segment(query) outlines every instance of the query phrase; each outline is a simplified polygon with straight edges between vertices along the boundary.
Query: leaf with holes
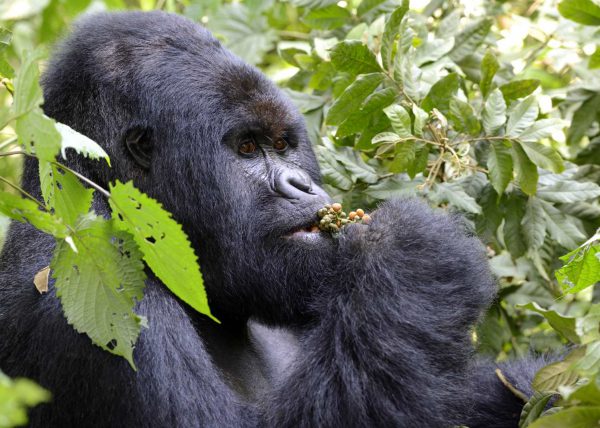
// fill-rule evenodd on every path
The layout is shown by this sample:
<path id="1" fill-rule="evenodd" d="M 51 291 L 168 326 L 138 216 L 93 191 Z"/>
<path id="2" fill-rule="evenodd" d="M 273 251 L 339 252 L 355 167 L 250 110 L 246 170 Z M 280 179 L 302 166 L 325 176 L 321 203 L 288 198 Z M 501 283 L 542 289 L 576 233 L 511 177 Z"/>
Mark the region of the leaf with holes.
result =
<path id="1" fill-rule="evenodd" d="M 34 153 L 38 158 L 50 161 L 54 160 L 56 155 L 60 149 L 61 136 L 54 126 L 53 120 L 44 115 L 38 107 L 28 113 L 21 116 L 17 119 L 16 124 L 19 142 L 25 149 L 29 153 Z"/>
<path id="2" fill-rule="evenodd" d="M 160 203 L 137 190 L 130 181 L 123 184 L 118 181 L 110 186 L 110 196 L 109 201 L 112 211 L 112 215 L 117 227 L 131 233 L 144 255 L 144 260 L 156 275 L 173 293 L 197 311 L 206 315 L 215 320 L 210 311 L 201 273 L 197 262 L 197 258 L 187 236 L 178 223 L 162 207 Z"/>
<path id="3" fill-rule="evenodd" d="M 136 303 L 142 299 L 145 277 L 143 264 L 141 260 L 142 255 L 129 233 L 113 229 L 113 223 L 95 215 L 89 214 L 78 220 L 73 238 L 78 250 L 76 253 L 65 241 L 57 241 L 51 265 L 52 275 L 55 280 L 55 286 L 68 322 L 79 332 L 87 334 L 95 344 L 114 354 L 122 356 L 135 368 L 133 360 L 133 348 L 144 322 L 143 318 L 134 313 L 133 309 Z"/>
<path id="4" fill-rule="evenodd" d="M 39 163 L 40 185 L 43 197 L 47 207 L 54 211 L 56 216 L 63 219 L 67 225 L 74 226 L 78 217 L 88 212 L 91 205 L 93 194 L 93 189 L 86 189 L 74 175 L 62 169 L 51 162 L 40 160 Z"/>

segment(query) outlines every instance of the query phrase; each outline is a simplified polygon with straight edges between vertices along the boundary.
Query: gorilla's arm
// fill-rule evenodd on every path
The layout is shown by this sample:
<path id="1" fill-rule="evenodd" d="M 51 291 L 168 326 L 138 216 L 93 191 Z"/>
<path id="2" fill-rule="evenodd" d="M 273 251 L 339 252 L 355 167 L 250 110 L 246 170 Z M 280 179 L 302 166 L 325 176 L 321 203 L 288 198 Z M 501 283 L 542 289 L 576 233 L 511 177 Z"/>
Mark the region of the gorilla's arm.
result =
<path id="1" fill-rule="evenodd" d="M 467 236 L 456 220 L 415 201 L 393 201 L 385 204 L 374 214 L 370 226 L 353 225 L 348 227 L 339 240 L 339 259 L 331 275 L 323 285 L 317 309 L 321 319 L 306 335 L 293 372 L 279 385 L 266 410 L 268 426 L 449 426 L 460 423 L 469 399 L 467 372 L 472 354 L 470 330 L 496 290 L 481 245 L 475 238 Z"/>

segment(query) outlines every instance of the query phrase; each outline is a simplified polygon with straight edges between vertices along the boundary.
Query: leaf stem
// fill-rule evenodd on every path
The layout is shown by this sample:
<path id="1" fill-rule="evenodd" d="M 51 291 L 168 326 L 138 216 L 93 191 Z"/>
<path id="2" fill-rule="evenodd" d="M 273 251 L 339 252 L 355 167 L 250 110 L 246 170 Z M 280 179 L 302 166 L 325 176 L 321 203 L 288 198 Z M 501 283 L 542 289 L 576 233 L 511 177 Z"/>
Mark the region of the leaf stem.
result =
<path id="1" fill-rule="evenodd" d="M 28 198 L 35 202 L 42 208 L 46 211 L 46 206 L 39 201 L 33 196 L 29 193 L 19 186 L 13 183 L 5 178 L 1 176 L 0 175 L 0 180 L 9 186 L 21 193 Z"/>
<path id="2" fill-rule="evenodd" d="M 63 169 L 68 172 L 74 175 L 82 181 L 89 185 L 96 190 L 103 194 L 106 198 L 110 198 L 110 194 L 107 190 L 100 186 L 81 174 L 64 165 L 60 163 L 55 161 L 51 161 L 51 163 L 58 167 Z"/>

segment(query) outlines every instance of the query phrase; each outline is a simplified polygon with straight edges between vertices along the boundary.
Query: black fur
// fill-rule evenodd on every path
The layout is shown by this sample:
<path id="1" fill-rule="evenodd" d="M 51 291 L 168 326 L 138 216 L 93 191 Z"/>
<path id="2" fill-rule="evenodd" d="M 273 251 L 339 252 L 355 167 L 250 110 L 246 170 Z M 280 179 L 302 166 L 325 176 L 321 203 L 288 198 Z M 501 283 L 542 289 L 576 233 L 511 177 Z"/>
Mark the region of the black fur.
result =
<path id="1" fill-rule="evenodd" d="M 496 291 L 481 244 L 465 232 L 459 221 L 416 201 L 394 201 L 383 204 L 373 215 L 372 225 L 348 227 L 338 240 L 289 233 L 313 222 L 316 210 L 328 199 L 319 188 L 319 170 L 300 115 L 287 99 L 266 77 L 228 52 L 206 30 L 181 17 L 166 13 L 99 14 L 83 18 L 52 60 L 44 76 L 45 113 L 99 142 L 111 156 L 113 168 L 69 153 L 67 164 L 105 187 L 112 181 L 133 179 L 136 186 L 163 203 L 185 229 L 198 253 L 213 312 L 223 321 L 221 327 L 192 312 L 150 274 L 145 297 L 136 310 L 149 318 L 150 327 L 143 330 L 134 354 L 138 369 L 135 373 L 123 359 L 104 352 L 67 324 L 53 291 L 40 296 L 31 283 L 35 273 L 49 263 L 54 240 L 23 224 L 12 224 L 0 263 L 0 367 L 11 376 L 28 376 L 52 391 L 54 401 L 31 412 L 31 426 L 276 426 L 428 426 L 508 426 L 516 424 L 522 403 L 512 399 L 487 365 L 474 368 L 470 331 Z M 27 159 L 23 187 L 39 196 L 37 162 Z M 250 135 L 262 147 L 255 157 L 239 156 L 237 143 Z M 282 176 L 308 182 L 299 198 L 281 189 Z M 268 144 L 281 137 L 291 146 L 285 154 L 275 153 Z M 528 385 L 532 370 L 520 368 L 509 376 Z M 93 209 L 106 217 L 109 213 L 106 201 L 97 196 Z"/>

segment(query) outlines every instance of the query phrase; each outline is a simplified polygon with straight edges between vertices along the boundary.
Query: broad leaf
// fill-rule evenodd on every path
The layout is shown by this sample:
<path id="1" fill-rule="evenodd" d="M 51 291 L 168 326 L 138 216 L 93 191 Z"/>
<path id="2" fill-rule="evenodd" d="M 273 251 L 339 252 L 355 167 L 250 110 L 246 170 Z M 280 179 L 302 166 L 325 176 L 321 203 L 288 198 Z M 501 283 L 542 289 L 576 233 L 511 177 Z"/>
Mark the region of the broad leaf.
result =
<path id="1" fill-rule="evenodd" d="M 392 59 L 394 42 L 399 31 L 401 22 L 409 8 L 409 0 L 403 0 L 402 5 L 394 11 L 386 23 L 381 43 L 381 57 L 385 68 L 390 69 L 393 62 Z"/>
<path id="2" fill-rule="evenodd" d="M 81 218 L 76 227 L 73 238 L 78 251 L 76 252 L 64 241 L 57 241 L 51 265 L 52 274 L 55 279 L 55 286 L 68 322 L 80 333 L 86 333 L 95 344 L 108 351 L 124 357 L 134 368 L 133 355 L 133 348 L 144 320 L 133 312 L 134 305 L 142 299 L 145 276 L 140 252 L 130 234 L 112 229 L 112 222 L 90 214 Z"/>
<path id="3" fill-rule="evenodd" d="M 571 252 L 560 258 L 567 263 L 555 273 L 557 279 L 562 288 L 565 293 L 576 293 L 600 281 L 600 244 L 586 245 Z"/>
<path id="4" fill-rule="evenodd" d="M 533 163 L 542 168 L 558 173 L 562 172 L 564 169 L 563 161 L 559 153 L 554 149 L 541 143 L 529 141 L 520 141 L 520 144 Z"/>
<path id="5" fill-rule="evenodd" d="M 585 239 L 585 235 L 575 226 L 573 219 L 568 217 L 551 204 L 545 201 L 540 200 L 546 219 L 547 229 L 554 240 L 567 249 L 572 249 Z"/>
<path id="6" fill-rule="evenodd" d="M 397 135 L 401 138 L 412 138 L 411 127 L 411 119 L 409 113 L 400 105 L 395 104 L 384 109 L 385 113 L 390 120 L 392 127 Z"/>
<path id="7" fill-rule="evenodd" d="M 551 415 L 542 417 L 531 424 L 528 428 L 564 428 L 568 427 L 573 428 L 584 428 L 593 427 L 597 425 L 600 418 L 600 406 L 578 406 L 580 407 L 567 408 Z"/>
<path id="8" fill-rule="evenodd" d="M 22 198 L 11 193 L 4 192 L 0 192 L 0 213 L 12 219 L 25 223 L 29 223 L 36 228 L 57 238 L 65 238 L 69 235 L 69 231 L 65 224 L 57 217 L 45 211 L 40 210 L 40 205 L 29 199 Z"/>
<path id="9" fill-rule="evenodd" d="M 492 88 L 493 79 L 500 66 L 496 57 L 492 52 L 488 50 L 484 56 L 481 65 L 481 72 L 480 89 L 484 97 L 488 97 L 487 96 Z"/>
<path id="10" fill-rule="evenodd" d="M 156 275 L 173 293 L 197 311 L 214 319 L 210 311 L 201 273 L 197 262 L 197 258 L 184 231 L 181 227 L 159 203 L 134 188 L 131 182 L 123 184 L 117 181 L 114 185 L 110 185 L 110 191 L 111 195 L 109 201 L 116 226 L 131 233 L 144 255 L 144 260 Z"/>
<path id="11" fill-rule="evenodd" d="M 455 62 L 463 59 L 469 55 L 473 54 L 481 44 L 482 44 L 490 30 L 492 24 L 492 20 L 488 18 L 483 18 L 483 19 L 476 21 L 468 26 L 458 34 L 456 35 L 454 48 L 452 50 L 449 55 Z"/>
<path id="12" fill-rule="evenodd" d="M 450 73 L 450 74 L 436 82 L 431 88 L 428 94 L 423 101 L 421 105 L 422 109 L 429 112 L 436 108 L 445 115 L 448 115 L 450 101 L 457 92 L 460 84 L 460 78 L 457 73 Z"/>
<path id="13" fill-rule="evenodd" d="M 382 73 L 372 73 L 364 75 L 358 77 L 356 81 L 349 86 L 336 101 L 331 107 L 327 114 L 327 123 L 331 125 L 338 125 L 348 118 L 349 115 L 359 109 L 364 100 L 379 86 L 383 79 Z"/>
<path id="14" fill-rule="evenodd" d="M 523 133 L 525 129 L 526 129 L 533 125 L 538 115 L 539 109 L 535 97 L 531 96 L 523 100 L 511 109 L 506 128 L 506 135 L 510 137 L 517 137 Z"/>
<path id="15" fill-rule="evenodd" d="M 489 95 L 485 103 L 482 118 L 483 125 L 485 132 L 489 135 L 495 135 L 497 130 L 501 128 L 506 121 L 506 114 L 507 106 L 500 90 L 494 89 Z"/>
<path id="16" fill-rule="evenodd" d="M 501 195 L 513 178 L 513 161 L 510 147 L 508 147 L 501 141 L 492 141 L 490 144 L 490 149 L 487 163 L 490 181 L 497 193 Z"/>
<path id="17" fill-rule="evenodd" d="M 540 188 L 537 193 L 540 198 L 550 202 L 563 203 L 572 203 L 582 201 L 597 199 L 600 195 L 600 186 L 592 182 L 586 181 L 582 182 L 571 180 L 566 180 L 562 181 L 558 181 L 549 186 L 545 186 Z"/>
<path id="18" fill-rule="evenodd" d="M 12 380 L 0 371 L 0 427 L 7 428 L 21 426 L 25 426 L 28 421 L 27 412 L 28 408 L 33 407 L 43 402 L 49 402 L 52 394 L 32 381 L 22 378 Z"/>
<path id="19" fill-rule="evenodd" d="M 345 72 L 355 75 L 366 73 L 371 73 L 381 71 L 381 68 L 377 62 L 375 56 L 367 46 L 358 41 L 343 41 L 332 48 L 331 53 L 331 60 L 334 66 L 338 71 Z"/>
<path id="20" fill-rule="evenodd" d="M 559 13 L 566 18 L 581 24 L 587 25 L 600 26 L 600 6 L 591 0 L 563 0 L 558 6 Z"/>
<path id="21" fill-rule="evenodd" d="M 50 161 L 54 160 L 60 149 L 61 137 L 54 124 L 54 121 L 47 117 L 37 108 L 17 118 L 16 126 L 20 144 L 24 147 L 27 152 L 35 154 L 38 158 Z"/>
<path id="22" fill-rule="evenodd" d="M 510 82 L 499 87 L 507 103 L 517 99 L 526 97 L 533 93 L 540 85 L 540 81 L 533 79 L 525 79 L 523 80 L 518 80 Z"/>
<path id="23" fill-rule="evenodd" d="M 536 197 L 530 196 L 526 205 L 525 213 L 521 223 L 525 238 L 528 248 L 532 248 L 536 249 L 541 248 L 544 243 L 546 231 L 546 223 L 542 207 L 539 201 Z"/>
<path id="24" fill-rule="evenodd" d="M 301 20 L 311 28 L 323 30 L 330 30 L 338 28 L 346 24 L 351 16 L 350 12 L 346 9 L 334 4 L 321 9 L 312 10 Z"/>
<path id="25" fill-rule="evenodd" d="M 553 310 L 547 310 L 541 307 L 536 302 L 532 302 L 525 305 L 517 305 L 517 307 L 530 310 L 538 313 L 544 317 L 554 329 L 564 337 L 573 343 L 581 343 L 575 329 L 576 325 L 576 318 L 564 316 Z M 554 390 L 551 388 L 544 388 L 549 385 L 547 381 L 540 385 L 542 381 L 538 379 L 534 387 L 537 391 L 547 391 Z M 564 360 L 569 364 L 566 368 L 570 367 L 575 361 L 571 359 Z M 556 364 L 562 364 L 561 367 L 565 367 L 565 362 Z M 554 369 L 550 371 L 554 373 Z"/>
<path id="26" fill-rule="evenodd" d="M 526 428 L 541 415 L 550 399 L 553 397 L 554 393 L 542 393 L 536 392 L 529 400 L 525 405 L 522 410 L 520 417 L 519 424 L 519 428 Z"/>
<path id="27" fill-rule="evenodd" d="M 530 195 L 534 195 L 536 192 L 537 184 L 539 175 L 538 174 L 537 168 L 533 162 L 529 158 L 519 143 L 513 143 L 513 151 L 512 151 L 514 166 L 519 184 L 524 193 Z"/>
<path id="28" fill-rule="evenodd" d="M 600 93 L 594 93 L 576 110 L 573 116 L 572 121 L 567 134 L 567 144 L 572 145 L 579 143 L 580 141 L 586 134 L 596 120 L 599 112 L 600 112 Z"/>

